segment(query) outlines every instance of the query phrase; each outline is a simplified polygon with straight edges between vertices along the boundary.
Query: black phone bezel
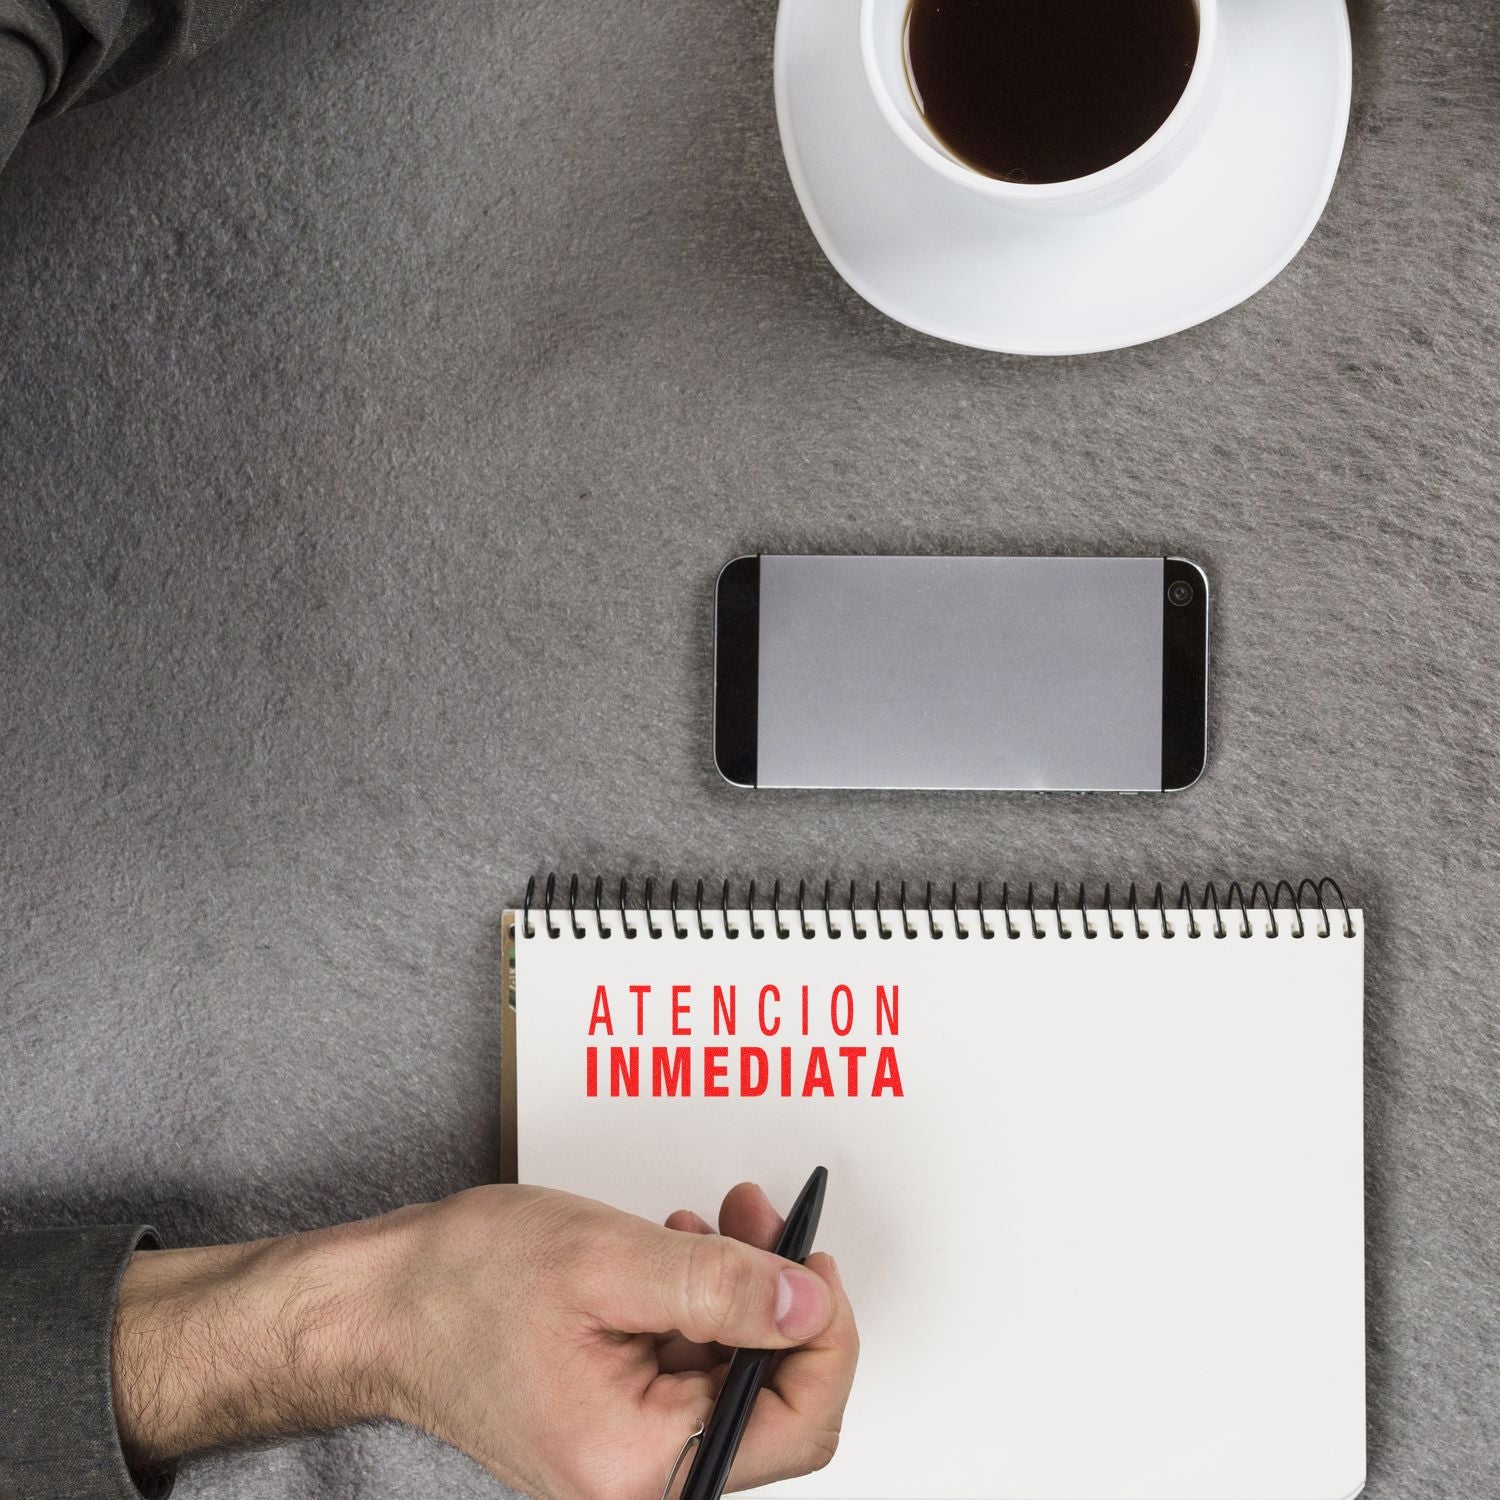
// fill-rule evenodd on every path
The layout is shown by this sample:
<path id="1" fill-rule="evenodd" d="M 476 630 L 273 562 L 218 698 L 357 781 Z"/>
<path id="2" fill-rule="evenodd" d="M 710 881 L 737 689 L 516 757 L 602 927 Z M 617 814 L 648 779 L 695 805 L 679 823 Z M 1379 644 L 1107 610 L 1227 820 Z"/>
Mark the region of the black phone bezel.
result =
<path id="1" fill-rule="evenodd" d="M 1163 625 L 1162 680 L 1162 791 L 1181 791 L 1191 786 L 1203 776 L 1207 758 L 1207 698 L 1210 594 L 1209 581 L 1202 568 L 1184 558 L 1164 558 L 1162 594 Z M 1174 584 L 1187 583 L 1193 596 L 1185 605 L 1174 604 L 1170 597 Z"/>
<path id="2" fill-rule="evenodd" d="M 1162 591 L 1162 792 L 1188 789 L 1204 774 L 1207 757 L 1207 697 L 1210 597 L 1209 580 L 1202 568 L 1184 558 L 1163 558 Z M 733 786 L 757 787 L 760 590 L 760 555 L 745 555 L 726 563 L 717 577 L 715 605 L 713 754 L 718 775 Z M 1194 593 L 1187 605 L 1174 605 L 1169 596 L 1174 583 L 1186 582 Z"/>
<path id="3" fill-rule="evenodd" d="M 714 665 L 714 761 L 721 778 L 733 785 L 754 788 L 757 784 L 759 665 L 760 561 L 759 555 L 735 557 L 720 570 L 716 586 Z"/>

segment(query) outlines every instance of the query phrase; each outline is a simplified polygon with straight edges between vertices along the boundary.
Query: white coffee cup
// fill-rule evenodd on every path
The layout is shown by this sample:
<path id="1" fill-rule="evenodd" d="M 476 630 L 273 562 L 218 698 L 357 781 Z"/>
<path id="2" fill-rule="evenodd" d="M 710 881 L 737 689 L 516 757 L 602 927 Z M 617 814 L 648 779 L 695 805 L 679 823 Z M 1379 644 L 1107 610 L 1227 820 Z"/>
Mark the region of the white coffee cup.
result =
<path id="1" fill-rule="evenodd" d="M 963 162 L 935 134 L 918 109 L 907 72 L 906 25 L 911 0 L 862 0 L 860 31 L 864 67 L 874 98 L 890 128 L 925 166 L 981 196 L 1019 210 L 1049 214 L 1091 212 L 1137 196 L 1163 180 L 1189 152 L 1210 109 L 1219 26 L 1219 0 L 1196 0 L 1199 18 L 1198 50 L 1186 87 L 1170 114 L 1152 136 L 1125 157 L 1095 172 L 1065 181 L 1031 184 L 996 179 Z"/>

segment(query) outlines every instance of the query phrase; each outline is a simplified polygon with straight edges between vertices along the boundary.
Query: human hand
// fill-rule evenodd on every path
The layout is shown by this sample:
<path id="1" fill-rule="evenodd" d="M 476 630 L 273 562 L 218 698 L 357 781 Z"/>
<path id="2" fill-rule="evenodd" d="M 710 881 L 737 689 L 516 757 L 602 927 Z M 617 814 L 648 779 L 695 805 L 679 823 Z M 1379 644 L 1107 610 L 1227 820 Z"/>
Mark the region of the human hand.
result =
<path id="1" fill-rule="evenodd" d="M 387 1416 L 418 1424 L 466 1451 L 499 1478 L 537 1500 L 634 1500 L 657 1493 L 684 1438 L 708 1415 L 730 1346 L 789 1349 L 757 1401 L 730 1483 L 738 1489 L 819 1468 L 832 1454 L 858 1351 L 853 1316 L 831 1258 L 816 1254 L 803 1269 L 769 1254 L 781 1221 L 761 1191 L 745 1183 L 725 1197 L 717 1236 L 698 1215 L 682 1210 L 662 1228 L 591 1201 L 536 1188 L 480 1188 L 363 1224 L 244 1246 L 139 1253 L 125 1272 L 115 1339 L 116 1405 L 127 1453 L 142 1462 L 221 1443 Z"/>

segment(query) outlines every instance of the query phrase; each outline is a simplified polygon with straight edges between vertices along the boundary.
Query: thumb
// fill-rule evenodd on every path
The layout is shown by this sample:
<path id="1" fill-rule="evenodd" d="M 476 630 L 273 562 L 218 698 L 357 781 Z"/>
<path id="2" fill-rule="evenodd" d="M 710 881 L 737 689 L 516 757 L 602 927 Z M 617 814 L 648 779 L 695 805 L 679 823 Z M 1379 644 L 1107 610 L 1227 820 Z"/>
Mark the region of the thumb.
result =
<path id="1" fill-rule="evenodd" d="M 593 1303 L 608 1327 L 627 1333 L 663 1333 L 675 1329 L 692 1342 L 755 1348 L 783 1348 L 801 1344 L 822 1332 L 833 1319 L 836 1303 L 834 1291 L 815 1271 L 728 1237 L 663 1229 L 642 1221 L 628 1238 L 624 1253 L 596 1272 Z"/>

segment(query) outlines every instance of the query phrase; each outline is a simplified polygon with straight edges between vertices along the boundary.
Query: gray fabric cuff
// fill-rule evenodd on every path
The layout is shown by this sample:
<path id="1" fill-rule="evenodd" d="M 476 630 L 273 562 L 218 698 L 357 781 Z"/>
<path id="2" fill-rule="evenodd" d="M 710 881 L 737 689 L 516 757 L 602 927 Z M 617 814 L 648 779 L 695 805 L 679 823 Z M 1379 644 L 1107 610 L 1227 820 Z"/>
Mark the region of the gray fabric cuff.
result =
<path id="1" fill-rule="evenodd" d="M 42 59 L 33 46 L 18 33 L 5 29 L 0 23 L 0 168 L 4 165 L 19 138 L 30 123 L 40 104 L 46 87 L 46 78 Z"/>
<path id="2" fill-rule="evenodd" d="M 4 1500 L 159 1500 L 172 1490 L 173 1468 L 132 1476 L 123 1454 L 115 1420 L 111 1372 L 111 1348 L 119 1281 L 134 1249 L 158 1245 L 153 1229 L 140 1225 L 24 1232 L 0 1236 L 0 1481 Z"/>

